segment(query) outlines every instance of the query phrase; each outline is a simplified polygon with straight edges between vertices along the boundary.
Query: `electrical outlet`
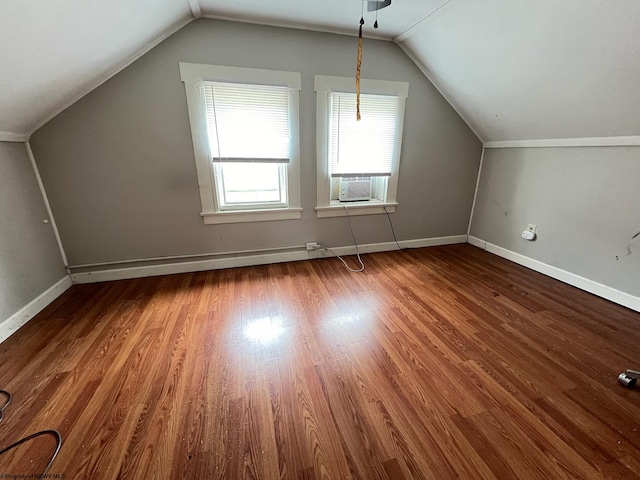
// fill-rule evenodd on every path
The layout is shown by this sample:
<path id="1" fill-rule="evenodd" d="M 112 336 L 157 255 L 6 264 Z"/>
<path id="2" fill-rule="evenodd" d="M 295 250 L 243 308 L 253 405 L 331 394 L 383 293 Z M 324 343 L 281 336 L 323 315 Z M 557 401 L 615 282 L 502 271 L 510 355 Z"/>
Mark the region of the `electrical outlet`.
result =
<path id="1" fill-rule="evenodd" d="M 317 249 L 318 247 L 318 243 L 316 242 L 307 242 L 306 245 L 306 250 L 308 251 L 312 251 Z"/>
<path id="2" fill-rule="evenodd" d="M 536 230 L 537 226 L 533 224 L 528 224 L 527 230 L 532 233 L 536 233 Z"/>

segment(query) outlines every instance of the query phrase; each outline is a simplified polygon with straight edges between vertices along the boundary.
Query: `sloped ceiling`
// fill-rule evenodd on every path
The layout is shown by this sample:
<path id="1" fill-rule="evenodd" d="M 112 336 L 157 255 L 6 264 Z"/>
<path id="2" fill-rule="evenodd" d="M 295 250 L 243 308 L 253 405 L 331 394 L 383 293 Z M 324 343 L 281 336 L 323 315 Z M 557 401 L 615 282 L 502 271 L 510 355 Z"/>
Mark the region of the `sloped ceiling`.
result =
<path id="1" fill-rule="evenodd" d="M 374 15 L 365 11 L 365 36 L 392 40 L 400 45 L 442 92 L 483 141 L 495 141 L 640 135 L 640 3 L 636 0 L 481 0 L 394 0 L 391 6 L 379 12 L 380 29 L 373 30 Z M 362 8 L 359 0 L 122 0 L 58 0 L 54 2 L 26 2 L 22 0 L 0 1 L 0 140 L 24 140 L 45 122 L 166 37 L 199 16 L 311 29 L 354 35 Z"/>
<path id="2" fill-rule="evenodd" d="M 462 0 L 451 2 L 411 32 L 403 44 L 426 68 L 433 82 L 443 90 L 459 112 L 485 141 L 624 136 L 640 136 L 640 3 L 636 0 L 535 0 Z"/>
<path id="3" fill-rule="evenodd" d="M 2 0 L 0 4 L 0 132 L 5 132 L 3 136 L 9 138 L 14 134 L 18 137 L 31 133 L 54 115 L 71 104 L 114 73 L 129 60 L 135 58 L 164 35 L 193 17 L 187 0 L 66 0 L 44 1 Z"/>

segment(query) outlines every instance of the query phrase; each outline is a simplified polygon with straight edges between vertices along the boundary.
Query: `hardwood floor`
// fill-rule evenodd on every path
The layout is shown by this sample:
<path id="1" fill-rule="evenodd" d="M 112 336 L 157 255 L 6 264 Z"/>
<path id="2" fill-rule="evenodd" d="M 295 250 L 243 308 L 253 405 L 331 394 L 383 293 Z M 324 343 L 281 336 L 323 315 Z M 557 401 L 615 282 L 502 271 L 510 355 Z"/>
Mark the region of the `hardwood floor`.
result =
<path id="1" fill-rule="evenodd" d="M 465 244 L 362 256 L 367 268 L 361 274 L 347 272 L 337 259 L 331 259 L 75 286 L 0 346 L 0 387 L 15 395 L 0 426 L 0 448 L 40 429 L 59 429 L 64 444 L 49 473 L 64 474 L 67 479 L 103 478 L 160 479 L 388 479 L 554 479 L 640 478 L 640 391 L 619 387 L 616 375 L 627 368 L 640 368 L 640 315 Z M 45 437 L 0 458 L 0 473 L 41 473 L 55 444 Z"/>

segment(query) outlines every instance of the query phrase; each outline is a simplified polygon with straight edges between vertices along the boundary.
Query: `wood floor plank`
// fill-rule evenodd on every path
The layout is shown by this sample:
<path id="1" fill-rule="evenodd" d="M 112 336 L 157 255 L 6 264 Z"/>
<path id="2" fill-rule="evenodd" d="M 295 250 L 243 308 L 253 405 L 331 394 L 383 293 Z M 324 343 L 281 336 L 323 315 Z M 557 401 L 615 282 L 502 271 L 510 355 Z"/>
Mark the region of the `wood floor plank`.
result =
<path id="1" fill-rule="evenodd" d="M 63 436 L 63 447 L 50 472 L 73 478 L 341 479 L 640 479 L 640 391 L 619 387 L 615 378 L 625 368 L 640 368 L 640 314 L 578 290 L 467 244 L 361 255 L 366 267 L 363 273 L 348 272 L 336 258 L 74 286 L 0 346 L 0 387 L 15 394 L 0 423 L 0 448 L 41 429 L 58 429 Z M 0 474 L 40 474 L 53 448 L 51 439 L 43 439 L 0 457 Z"/>

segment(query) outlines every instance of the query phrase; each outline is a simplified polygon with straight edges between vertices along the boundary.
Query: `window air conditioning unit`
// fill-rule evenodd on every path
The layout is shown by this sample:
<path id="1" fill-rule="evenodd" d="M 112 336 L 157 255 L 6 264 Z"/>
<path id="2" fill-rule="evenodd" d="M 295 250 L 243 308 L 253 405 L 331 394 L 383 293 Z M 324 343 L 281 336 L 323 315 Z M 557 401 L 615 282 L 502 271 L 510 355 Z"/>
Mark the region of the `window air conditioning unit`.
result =
<path id="1" fill-rule="evenodd" d="M 340 177 L 339 201 L 343 202 L 347 201 L 365 201 L 371 199 L 372 185 L 371 177 Z"/>

